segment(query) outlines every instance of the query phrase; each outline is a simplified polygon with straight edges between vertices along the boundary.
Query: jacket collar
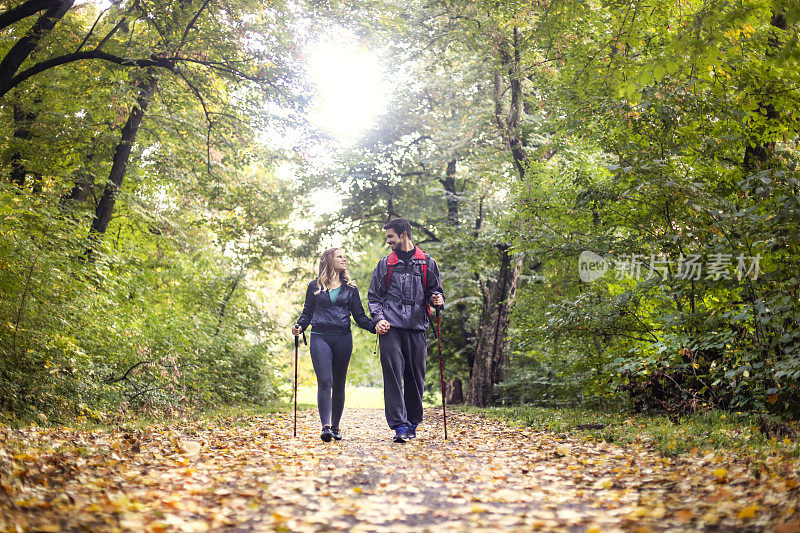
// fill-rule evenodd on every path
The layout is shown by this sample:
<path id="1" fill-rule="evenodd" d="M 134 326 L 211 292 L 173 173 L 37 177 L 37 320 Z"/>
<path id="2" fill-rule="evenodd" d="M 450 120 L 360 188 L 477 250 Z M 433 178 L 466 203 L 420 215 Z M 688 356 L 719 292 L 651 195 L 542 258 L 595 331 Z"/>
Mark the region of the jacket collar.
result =
<path id="1" fill-rule="evenodd" d="M 425 253 L 419 247 L 415 246 L 414 249 L 414 254 L 412 258 L 413 259 L 421 260 L 425 260 Z M 387 265 L 392 266 L 399 262 L 399 258 L 396 252 L 392 251 L 388 257 Z"/>

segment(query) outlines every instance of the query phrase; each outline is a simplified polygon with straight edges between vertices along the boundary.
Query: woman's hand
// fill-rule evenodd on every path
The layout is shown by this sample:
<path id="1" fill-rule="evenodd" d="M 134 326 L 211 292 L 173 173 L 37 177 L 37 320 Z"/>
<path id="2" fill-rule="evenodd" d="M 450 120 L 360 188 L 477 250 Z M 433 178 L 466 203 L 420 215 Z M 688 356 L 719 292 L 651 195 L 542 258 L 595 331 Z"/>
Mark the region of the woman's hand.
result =
<path id="1" fill-rule="evenodd" d="M 300 328 L 299 324 L 295 324 L 292 329 L 292 334 L 297 337 L 298 336 L 302 333 L 301 326 Z"/>
<path id="2" fill-rule="evenodd" d="M 376 324 L 376 332 L 378 335 L 382 335 L 389 331 L 390 327 L 390 325 L 388 321 L 384 319 L 379 321 Z"/>

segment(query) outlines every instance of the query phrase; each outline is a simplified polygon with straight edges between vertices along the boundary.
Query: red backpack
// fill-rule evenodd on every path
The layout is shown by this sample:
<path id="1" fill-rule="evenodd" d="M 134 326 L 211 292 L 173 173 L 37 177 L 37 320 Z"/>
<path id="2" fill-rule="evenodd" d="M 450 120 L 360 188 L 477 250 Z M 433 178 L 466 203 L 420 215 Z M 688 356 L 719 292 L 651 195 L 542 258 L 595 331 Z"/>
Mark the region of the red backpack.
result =
<path id="1" fill-rule="evenodd" d="M 423 280 L 423 293 L 427 288 L 427 272 L 428 268 L 427 261 L 427 254 L 418 247 L 415 247 L 415 252 L 412 259 L 422 260 L 424 262 L 421 264 Z M 386 288 L 388 289 L 390 281 L 392 270 L 399 261 L 398 255 L 393 250 L 389 256 L 388 255 L 387 265 Z M 425 303 L 427 312 L 430 314 L 430 307 L 426 299 Z"/>

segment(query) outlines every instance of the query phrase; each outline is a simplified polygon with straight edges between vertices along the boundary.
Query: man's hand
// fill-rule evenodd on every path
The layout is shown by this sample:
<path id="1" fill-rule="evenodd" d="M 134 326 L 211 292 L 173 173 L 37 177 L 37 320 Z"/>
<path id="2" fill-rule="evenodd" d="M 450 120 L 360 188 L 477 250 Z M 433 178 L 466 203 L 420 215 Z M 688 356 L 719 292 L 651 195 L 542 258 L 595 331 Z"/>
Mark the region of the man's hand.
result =
<path id="1" fill-rule="evenodd" d="M 390 327 L 390 325 L 388 321 L 384 319 L 380 320 L 376 323 L 376 332 L 378 335 L 382 335 L 389 331 Z"/>
<path id="2" fill-rule="evenodd" d="M 295 324 L 292 329 L 292 334 L 295 336 L 299 336 L 302 332 L 300 326 L 297 324 Z"/>
<path id="3" fill-rule="evenodd" d="M 442 307 L 444 304 L 444 298 L 442 294 L 437 293 L 433 295 L 431 299 L 431 303 L 436 307 Z"/>

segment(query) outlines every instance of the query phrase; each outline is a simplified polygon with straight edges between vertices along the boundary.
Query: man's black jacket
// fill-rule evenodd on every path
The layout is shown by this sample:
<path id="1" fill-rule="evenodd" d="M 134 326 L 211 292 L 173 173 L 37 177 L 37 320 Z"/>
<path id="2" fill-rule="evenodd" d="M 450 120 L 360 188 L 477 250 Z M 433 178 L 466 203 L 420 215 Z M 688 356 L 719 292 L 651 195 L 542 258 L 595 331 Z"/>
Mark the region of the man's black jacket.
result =
<path id="1" fill-rule="evenodd" d="M 401 259 L 393 267 L 387 288 L 388 256 L 381 259 L 374 270 L 368 293 L 368 306 L 375 323 L 385 318 L 391 327 L 426 331 L 429 324 L 429 318 L 425 303 L 430 304 L 434 293 L 444 295 L 440 280 L 438 265 L 429 255 L 425 254 L 425 260 L 413 258 L 408 265 Z M 423 288 L 423 273 L 422 264 L 427 264 L 427 284 Z"/>

